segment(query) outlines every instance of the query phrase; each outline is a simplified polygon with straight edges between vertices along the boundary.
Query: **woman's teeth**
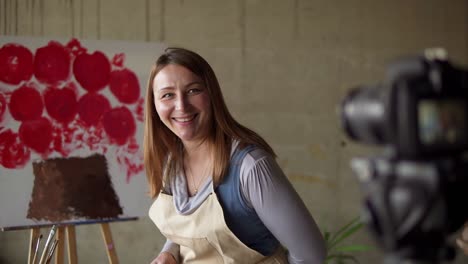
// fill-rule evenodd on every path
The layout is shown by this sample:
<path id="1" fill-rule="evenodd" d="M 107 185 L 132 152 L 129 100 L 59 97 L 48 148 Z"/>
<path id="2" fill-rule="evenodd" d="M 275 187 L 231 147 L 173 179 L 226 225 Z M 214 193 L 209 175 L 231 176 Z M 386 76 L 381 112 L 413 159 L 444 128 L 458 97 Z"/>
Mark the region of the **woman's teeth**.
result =
<path id="1" fill-rule="evenodd" d="M 192 115 L 194 116 L 179 118 L 175 118 L 173 119 L 179 122 L 188 122 L 194 119 L 195 117 L 195 115 Z"/>

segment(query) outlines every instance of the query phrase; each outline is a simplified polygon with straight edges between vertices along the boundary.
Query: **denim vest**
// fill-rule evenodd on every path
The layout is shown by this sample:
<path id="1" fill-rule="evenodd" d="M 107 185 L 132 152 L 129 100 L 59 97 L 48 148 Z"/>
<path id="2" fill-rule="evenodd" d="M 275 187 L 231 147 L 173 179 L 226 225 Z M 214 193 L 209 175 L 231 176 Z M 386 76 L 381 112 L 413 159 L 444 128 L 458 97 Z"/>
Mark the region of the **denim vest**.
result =
<path id="1" fill-rule="evenodd" d="M 248 206 L 241 192 L 240 177 L 240 170 L 243 159 L 247 154 L 255 148 L 255 146 L 249 146 L 241 150 L 237 149 L 231 159 L 228 173 L 224 178 L 222 183 L 215 190 L 219 201 L 223 209 L 224 217 L 226 223 L 229 228 L 237 237 L 241 241 L 250 248 L 266 256 L 273 254 L 279 245 L 279 242 L 267 228 L 258 216 L 254 209 Z"/>

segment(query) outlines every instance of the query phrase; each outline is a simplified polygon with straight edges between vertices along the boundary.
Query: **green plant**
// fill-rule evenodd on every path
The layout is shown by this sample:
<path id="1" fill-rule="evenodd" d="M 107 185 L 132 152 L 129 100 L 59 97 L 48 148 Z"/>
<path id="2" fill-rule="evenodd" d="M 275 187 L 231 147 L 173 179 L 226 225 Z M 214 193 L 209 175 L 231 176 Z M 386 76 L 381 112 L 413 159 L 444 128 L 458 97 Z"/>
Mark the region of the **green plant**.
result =
<path id="1" fill-rule="evenodd" d="M 323 235 L 326 242 L 327 252 L 327 256 L 324 264 L 344 264 L 353 262 L 354 263 L 360 263 L 356 257 L 351 254 L 358 252 L 366 251 L 372 248 L 365 245 L 343 245 L 347 240 L 347 239 L 361 229 L 364 225 L 358 216 L 349 222 L 343 226 L 336 232 L 331 232 L 325 231 Z"/>

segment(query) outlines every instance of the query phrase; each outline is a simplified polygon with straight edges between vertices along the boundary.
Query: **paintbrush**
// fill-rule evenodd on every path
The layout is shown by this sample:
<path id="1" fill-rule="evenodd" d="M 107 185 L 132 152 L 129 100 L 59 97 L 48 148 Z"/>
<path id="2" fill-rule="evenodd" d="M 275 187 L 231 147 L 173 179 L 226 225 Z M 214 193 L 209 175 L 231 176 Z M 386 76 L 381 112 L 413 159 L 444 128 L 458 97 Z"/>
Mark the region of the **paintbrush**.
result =
<path id="1" fill-rule="evenodd" d="M 49 245 L 54 236 L 56 232 L 57 226 L 55 225 L 53 225 L 50 231 L 45 245 L 40 259 L 39 264 L 44 264 L 44 262 L 46 259 L 48 251 Z"/>
<path id="2" fill-rule="evenodd" d="M 40 243 L 41 240 L 43 236 L 41 233 L 40 235 L 37 239 L 37 240 L 34 251 L 32 260 L 32 264 L 35 264 L 36 262 L 36 258 L 37 256 Z"/>
<path id="3" fill-rule="evenodd" d="M 56 239 L 51 246 L 51 249 L 49 251 L 47 255 L 46 264 L 49 264 L 51 260 L 58 243 L 58 239 Z"/>

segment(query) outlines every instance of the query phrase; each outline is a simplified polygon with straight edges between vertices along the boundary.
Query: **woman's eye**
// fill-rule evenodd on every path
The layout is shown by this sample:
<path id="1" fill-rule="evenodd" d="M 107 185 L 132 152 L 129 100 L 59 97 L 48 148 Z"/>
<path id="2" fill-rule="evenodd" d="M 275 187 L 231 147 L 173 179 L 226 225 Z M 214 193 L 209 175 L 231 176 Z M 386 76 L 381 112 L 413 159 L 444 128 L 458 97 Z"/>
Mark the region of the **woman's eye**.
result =
<path id="1" fill-rule="evenodd" d="M 201 89 L 197 88 L 193 88 L 188 91 L 189 94 L 193 94 L 201 92 Z"/>
<path id="2" fill-rule="evenodd" d="M 172 97 L 172 93 L 166 93 L 162 95 L 161 98 L 162 99 L 168 98 Z"/>

